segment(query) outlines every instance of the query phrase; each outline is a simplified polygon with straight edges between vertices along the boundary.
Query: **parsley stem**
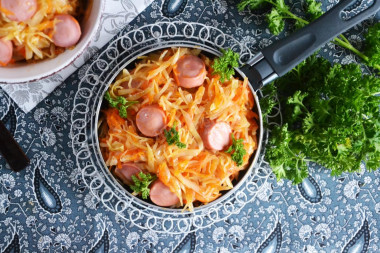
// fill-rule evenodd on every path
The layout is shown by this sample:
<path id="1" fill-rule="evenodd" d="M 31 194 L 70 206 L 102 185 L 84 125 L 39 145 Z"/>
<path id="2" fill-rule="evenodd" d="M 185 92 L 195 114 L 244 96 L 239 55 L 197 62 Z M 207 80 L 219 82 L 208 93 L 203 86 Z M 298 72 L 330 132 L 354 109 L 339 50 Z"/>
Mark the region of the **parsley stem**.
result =
<path id="1" fill-rule="evenodd" d="M 370 58 L 355 48 L 343 34 L 339 35 L 340 38 L 334 38 L 333 43 L 342 47 L 349 50 L 358 56 L 366 62 L 368 62 L 369 59 Z M 287 15 L 287 17 L 283 17 L 283 18 L 292 19 L 296 20 L 306 25 L 310 23 L 310 22 L 304 19 L 299 17 L 287 9 L 273 1 L 269 0 L 263 0 L 266 2 L 274 6 L 279 9 L 283 13 Z M 380 70 L 380 65 L 376 64 L 375 64 L 374 68 Z"/>
<path id="2" fill-rule="evenodd" d="M 349 43 L 347 39 L 342 35 L 339 37 L 343 38 L 341 37 L 345 38 L 345 41 L 341 40 L 342 39 L 336 38 L 334 39 L 334 43 L 338 45 L 351 51 L 357 55 L 365 61 L 368 61 L 369 58 L 364 54 L 358 50 L 354 47 L 353 47 L 351 43 Z"/>
<path id="3" fill-rule="evenodd" d="M 266 0 L 264 1 L 274 6 L 280 10 L 281 10 L 281 12 L 286 14 L 289 16 L 284 18 L 286 18 L 293 19 L 305 24 L 309 24 L 309 22 L 297 16 L 287 9 L 280 5 L 270 0 Z"/>

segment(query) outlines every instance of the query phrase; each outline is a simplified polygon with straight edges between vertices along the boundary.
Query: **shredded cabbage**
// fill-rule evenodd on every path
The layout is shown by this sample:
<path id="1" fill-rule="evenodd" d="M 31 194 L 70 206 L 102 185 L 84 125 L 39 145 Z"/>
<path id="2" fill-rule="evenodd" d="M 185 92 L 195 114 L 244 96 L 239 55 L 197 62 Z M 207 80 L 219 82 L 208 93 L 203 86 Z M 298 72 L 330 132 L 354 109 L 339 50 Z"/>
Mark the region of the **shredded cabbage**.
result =
<path id="1" fill-rule="evenodd" d="M 64 51 L 66 49 L 55 46 L 51 39 L 55 23 L 54 16 L 58 14 L 68 14 L 76 16 L 78 9 L 78 0 L 37 0 L 37 10 L 31 19 L 26 22 L 18 22 L 9 20 L 6 16 L 7 10 L 0 7 L 0 37 L 13 42 L 14 48 L 14 57 L 13 61 L 24 60 L 30 61 L 33 60 L 39 60 L 47 58 L 53 58 Z"/>
<path id="2" fill-rule="evenodd" d="M 249 88 L 247 79 L 241 80 L 234 78 L 227 82 L 221 83 L 218 76 L 213 76 L 211 66 L 212 60 L 200 54 L 199 50 L 183 48 L 173 48 L 142 57 L 133 70 L 124 70 L 111 85 L 109 90 L 112 95 L 123 96 L 128 100 L 138 100 L 139 102 L 128 109 L 129 119 L 123 120 L 114 108 L 104 109 L 105 125 L 98 131 L 106 134 L 100 135 L 100 144 L 106 164 L 110 169 L 116 166 L 120 167 L 125 162 L 137 162 L 142 164 L 148 172 L 153 173 L 179 197 L 181 206 L 187 210 L 193 210 L 195 203 L 206 204 L 221 196 L 221 191 L 230 190 L 233 186 L 232 180 L 236 179 L 240 171 L 247 168 L 249 158 L 257 148 L 256 138 L 257 124 L 257 116 L 252 110 L 254 103 L 254 98 Z M 239 167 L 232 160 L 230 155 L 223 151 L 212 152 L 204 148 L 203 142 L 199 132 L 203 125 L 205 118 L 208 118 L 229 123 L 233 131 L 235 138 L 244 139 L 244 146 L 247 152 L 245 156 L 243 165 Z M 181 149 L 174 145 L 168 145 L 163 134 L 155 138 L 148 138 L 139 136 L 134 120 L 134 116 L 141 107 L 157 103 L 166 113 L 169 128 L 176 122 L 181 142 L 186 144 L 187 148 Z M 172 70 L 179 58 L 187 53 L 200 56 L 204 60 L 208 72 L 204 85 L 193 89 L 182 89 L 176 83 L 173 77 Z M 131 88 L 131 80 L 140 80 L 141 84 L 139 88 Z"/>

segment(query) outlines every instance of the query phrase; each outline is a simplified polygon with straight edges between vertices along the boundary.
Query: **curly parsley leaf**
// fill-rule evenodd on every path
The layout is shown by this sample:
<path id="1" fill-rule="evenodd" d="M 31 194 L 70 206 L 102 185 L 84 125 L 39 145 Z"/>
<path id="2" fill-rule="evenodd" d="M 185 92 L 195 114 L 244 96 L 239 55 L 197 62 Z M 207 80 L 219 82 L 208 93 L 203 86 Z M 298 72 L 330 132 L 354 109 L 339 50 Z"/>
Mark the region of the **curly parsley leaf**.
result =
<path id="1" fill-rule="evenodd" d="M 243 163 L 243 158 L 246 153 L 247 153 L 245 149 L 244 150 L 244 145 L 243 143 L 244 139 L 238 139 L 237 141 L 232 133 L 232 139 L 233 143 L 232 144 L 226 152 L 231 154 L 231 159 L 235 162 L 237 166 L 241 166 Z"/>
<path id="2" fill-rule="evenodd" d="M 276 8 L 273 8 L 269 14 L 267 15 L 267 19 L 269 30 L 275 35 L 277 35 L 282 32 L 285 26 L 285 22 L 284 22 L 283 18 L 280 13 Z"/>
<path id="3" fill-rule="evenodd" d="M 221 52 L 222 50 L 223 55 L 220 57 L 214 60 L 212 67 L 214 70 L 213 74 L 218 74 L 222 83 L 226 80 L 229 80 L 235 73 L 235 72 L 234 68 L 239 67 L 239 54 L 231 50 L 232 49 L 224 50 L 222 48 Z"/>
<path id="4" fill-rule="evenodd" d="M 311 21 L 312 21 L 320 17 L 323 13 L 322 8 L 321 10 L 322 3 L 314 0 L 306 0 L 307 9 L 307 13 L 309 14 Z"/>
<path id="5" fill-rule="evenodd" d="M 360 66 L 355 64 L 345 65 L 336 64 L 333 66 L 325 59 L 312 56 L 283 77 L 277 80 L 275 84 L 278 88 L 280 108 L 283 116 L 283 126 L 274 126 L 270 125 L 271 129 L 266 157 L 278 179 L 285 178 L 291 180 L 295 183 L 299 183 L 308 176 L 307 162 L 312 161 L 331 169 L 331 175 L 339 175 L 343 172 L 354 172 L 360 170 L 360 163 L 365 162 L 367 170 L 377 170 L 380 166 L 380 114 L 379 110 L 380 98 L 380 79 L 373 75 L 363 75 Z"/>
<path id="6" fill-rule="evenodd" d="M 105 94 L 104 98 L 106 99 L 111 107 L 116 108 L 118 106 L 119 102 L 115 99 L 113 99 L 108 91 Z"/>
<path id="7" fill-rule="evenodd" d="M 128 107 L 134 104 L 138 103 L 138 101 L 128 101 L 125 97 L 121 96 L 117 96 L 116 98 L 113 98 L 108 91 L 105 94 L 104 98 L 105 98 L 110 106 L 119 110 L 119 115 L 123 118 L 127 118 L 127 111 Z"/>
<path id="8" fill-rule="evenodd" d="M 154 175 L 148 174 L 150 173 L 145 174 L 142 172 L 141 171 L 138 175 L 138 177 L 134 175 L 132 175 L 132 179 L 134 183 L 134 185 L 129 185 L 129 186 L 134 193 L 139 194 L 141 194 L 143 199 L 147 199 L 149 195 L 150 191 L 149 186 L 157 177 Z"/>
<path id="9" fill-rule="evenodd" d="M 264 95 L 264 97 L 260 99 L 260 104 L 262 116 L 263 119 L 265 120 L 270 113 L 271 113 L 273 109 L 277 104 L 276 97 L 275 99 L 276 91 L 277 91 L 276 88 L 273 83 L 270 83 L 262 88 L 262 91 Z M 267 124 L 267 121 L 264 121 L 265 124 Z"/>
<path id="10" fill-rule="evenodd" d="M 248 7 L 248 8 L 253 9 L 251 10 L 257 9 L 263 6 L 263 4 L 267 1 L 263 0 L 242 0 L 237 6 L 238 10 L 241 11 L 242 11 Z"/>
<path id="11" fill-rule="evenodd" d="M 172 127 L 168 130 L 164 130 L 164 135 L 166 139 L 168 144 L 170 145 L 175 144 L 177 147 L 182 148 L 186 148 L 186 144 L 180 142 L 180 138 L 179 133 L 176 129 L 176 124 L 174 123 L 173 127 Z"/>
<path id="12" fill-rule="evenodd" d="M 380 71 L 380 23 L 376 23 L 375 25 L 369 28 L 367 33 L 365 35 L 365 47 L 364 52 L 368 57 L 367 64 L 372 67 Z"/>

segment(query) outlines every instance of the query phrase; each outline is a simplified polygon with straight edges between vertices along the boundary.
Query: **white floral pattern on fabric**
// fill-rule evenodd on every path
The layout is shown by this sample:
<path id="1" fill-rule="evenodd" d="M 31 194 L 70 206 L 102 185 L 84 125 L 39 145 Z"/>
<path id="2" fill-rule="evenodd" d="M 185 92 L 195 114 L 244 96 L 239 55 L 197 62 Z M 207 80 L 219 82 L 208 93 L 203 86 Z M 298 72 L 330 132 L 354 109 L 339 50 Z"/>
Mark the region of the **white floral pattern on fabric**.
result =
<path id="1" fill-rule="evenodd" d="M 75 93 L 78 89 L 79 78 L 83 77 L 92 62 L 88 62 L 27 115 L 0 89 L 0 119 L 5 121 L 8 128 L 13 128 L 15 137 L 31 160 L 31 166 L 20 172 L 12 172 L 5 163 L 4 159 L 0 158 L 0 251 L 18 246 L 21 252 L 100 252 L 190 252 L 263 252 L 270 248 L 274 252 L 344 252 L 357 247 L 365 252 L 380 252 L 379 232 L 380 212 L 380 170 L 370 173 L 363 167 L 360 172 L 333 177 L 321 166 L 311 163 L 308 187 L 320 190 L 321 199 L 314 203 L 307 199 L 307 192 L 285 180 L 277 182 L 274 176 L 270 176 L 259 196 L 239 211 L 226 219 L 192 233 L 171 235 L 140 229 L 118 215 L 106 209 L 84 184 L 81 171 L 72 150 L 71 115 Z M 238 13 L 235 7 L 237 1 L 209 0 L 156 1 L 125 28 L 125 32 L 159 20 L 183 20 L 196 21 L 214 26 L 242 41 L 254 51 L 274 41 L 285 34 L 275 37 L 268 33 L 263 14 Z M 359 60 L 331 43 L 322 48 L 320 54 L 334 62 Z M 362 32 L 376 19 L 370 19 L 348 32 L 347 37 L 356 41 L 358 45 L 362 43 Z M 49 205 L 55 206 L 57 198 L 62 203 L 58 213 L 50 212 L 43 208 L 37 198 L 37 191 L 45 193 L 43 200 L 50 200 Z M 176 3 L 179 11 L 170 9 L 175 17 L 169 18 L 163 15 L 165 2 Z M 110 16 L 106 21 L 107 31 L 124 23 L 124 16 L 120 12 L 115 18 L 119 20 L 114 25 Z M 44 180 L 44 184 L 34 178 L 37 166 Z M 329 8 L 338 1 L 323 1 L 323 6 Z M 115 1 L 129 8 L 131 0 Z M 91 48 L 86 57 L 90 58 L 98 48 Z M 36 189 L 34 181 L 44 189 Z"/>

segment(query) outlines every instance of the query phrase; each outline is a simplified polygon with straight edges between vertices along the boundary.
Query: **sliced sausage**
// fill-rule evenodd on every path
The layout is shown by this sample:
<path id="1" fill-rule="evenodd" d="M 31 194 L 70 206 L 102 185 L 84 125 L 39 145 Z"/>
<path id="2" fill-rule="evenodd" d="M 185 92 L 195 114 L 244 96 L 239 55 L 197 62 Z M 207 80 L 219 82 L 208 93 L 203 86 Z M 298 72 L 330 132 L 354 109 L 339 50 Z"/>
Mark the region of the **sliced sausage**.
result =
<path id="1" fill-rule="evenodd" d="M 136 116 L 136 124 L 141 133 L 149 137 L 154 137 L 160 134 L 166 126 L 166 116 L 164 111 L 157 105 L 149 105 L 151 106 L 147 106 L 140 109 Z"/>
<path id="2" fill-rule="evenodd" d="M 12 58 L 13 50 L 12 42 L 8 40 L 2 39 L 0 39 L 0 64 L 1 66 L 5 66 L 10 62 Z"/>
<path id="3" fill-rule="evenodd" d="M 212 150 L 216 150 L 218 151 L 223 150 L 227 148 L 231 142 L 231 135 L 232 131 L 230 126 L 228 123 L 224 122 L 219 122 L 211 121 L 207 119 L 206 121 L 205 119 L 204 127 L 203 131 L 201 135 L 203 141 L 206 148 Z"/>
<path id="4" fill-rule="evenodd" d="M 78 22 L 75 18 L 70 15 L 66 14 L 59 14 L 61 15 L 56 15 L 55 18 L 57 21 L 55 25 L 52 39 L 55 45 L 61 47 L 70 47 L 76 45 L 76 44 L 79 40 L 81 35 L 81 30 L 80 26 Z"/>
<path id="5" fill-rule="evenodd" d="M 180 201 L 179 200 L 176 194 L 170 191 L 169 187 L 164 184 L 163 182 L 158 179 L 152 183 L 152 184 L 150 188 L 150 198 L 153 203 L 159 206 L 168 207 L 176 204 Z"/>
<path id="6" fill-rule="evenodd" d="M 132 175 L 138 176 L 137 175 L 138 173 L 142 171 L 135 163 L 126 163 L 122 165 L 122 168 L 116 168 L 114 172 L 117 177 L 124 183 L 128 185 L 133 184 Z"/>
<path id="7" fill-rule="evenodd" d="M 19 22 L 23 22 L 28 20 L 29 19 L 36 13 L 37 9 L 37 0 L 1 0 L 1 7 L 4 11 L 6 13 L 4 13 L 10 20 Z"/>
<path id="8" fill-rule="evenodd" d="M 173 69 L 174 76 L 176 81 L 179 86 L 186 88 L 193 88 L 202 85 L 205 79 L 206 75 L 206 71 L 205 64 L 202 59 L 196 56 L 192 55 L 183 55 L 177 62 Z"/>

